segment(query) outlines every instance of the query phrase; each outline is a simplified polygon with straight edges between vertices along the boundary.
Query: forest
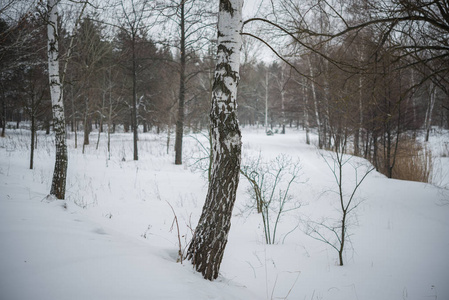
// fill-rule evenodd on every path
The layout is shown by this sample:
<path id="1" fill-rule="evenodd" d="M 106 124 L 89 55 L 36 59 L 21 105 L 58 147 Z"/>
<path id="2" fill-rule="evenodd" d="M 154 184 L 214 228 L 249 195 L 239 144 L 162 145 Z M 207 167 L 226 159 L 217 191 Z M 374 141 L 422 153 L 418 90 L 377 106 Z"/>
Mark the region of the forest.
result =
<path id="1" fill-rule="evenodd" d="M 448 67 L 448 5 L 446 1 L 394 1 L 390 4 L 356 0 L 348 2 L 311 1 L 307 2 L 281 1 L 272 7 L 261 3 L 245 22 L 242 34 L 243 39 L 238 94 L 238 118 L 241 126 L 262 126 L 285 133 L 286 127 L 317 131 L 319 138 L 319 148 L 332 149 L 335 140 L 352 141 L 354 154 L 368 158 L 378 170 L 390 177 L 409 179 L 395 166 L 398 155 L 404 151 L 420 151 L 414 139 L 418 131 L 424 130 L 427 136 L 432 127 L 449 128 Z M 206 1 L 169 2 L 135 1 L 121 1 L 107 4 L 77 1 L 64 3 L 58 21 L 59 56 L 61 69 L 66 129 L 75 135 L 75 147 L 81 147 L 97 141 L 89 135 L 93 127 L 112 134 L 117 131 L 134 132 L 136 144 L 139 132 L 155 131 L 169 136 L 173 129 L 176 133 L 176 164 L 182 164 L 182 131 L 198 132 L 209 127 L 210 98 L 215 64 L 216 42 L 215 5 Z M 29 121 L 32 131 L 45 130 L 49 133 L 53 122 L 47 72 L 47 22 L 45 18 L 45 5 L 41 3 L 30 4 L 11 0 L 5 2 L 1 12 L 1 124 L 3 137 L 7 126 L 19 128 L 22 121 Z M 82 141 L 77 139 L 79 131 L 84 132 Z"/>
<path id="2" fill-rule="evenodd" d="M 393 184 L 411 190 L 395 200 L 412 199 L 413 211 L 429 196 L 413 196 L 411 191 L 421 191 L 421 184 L 432 186 L 429 197 L 447 208 L 447 183 L 449 175 L 445 158 L 449 156 L 449 2 L 447 0 L 6 0 L 0 2 L 0 112 L 1 150 L 6 152 L 0 174 L 10 177 L 10 165 L 20 161 L 13 151 L 21 153 L 21 161 L 27 161 L 28 182 L 35 184 L 36 171 L 46 178 L 36 190 L 47 189 L 46 204 L 61 201 L 67 210 L 67 202 L 112 219 L 119 202 L 109 207 L 101 203 L 111 191 L 111 181 L 116 181 L 121 175 L 102 182 L 95 193 L 91 183 L 102 181 L 84 169 L 90 163 L 100 170 L 120 166 L 134 196 L 165 202 L 170 209 L 158 226 L 174 215 L 170 233 L 176 223 L 179 261 L 188 260 L 206 280 L 224 280 L 220 269 L 233 217 L 263 229 L 262 240 L 268 245 L 284 242 L 291 232 L 299 232 L 337 253 L 335 264 L 341 267 L 351 260 L 348 255 L 354 223 L 358 223 L 357 211 L 363 202 L 359 194 L 366 191 L 374 195 L 382 175 L 391 181 L 381 182 L 393 192 Z M 157 179 L 159 171 L 174 172 L 172 179 L 181 185 L 186 177 L 199 175 L 195 182 L 192 178 L 192 195 L 206 200 L 198 210 L 195 199 L 185 207 L 191 206 L 191 212 L 183 214 L 185 194 L 174 195 L 181 198 L 180 205 L 164 194 L 174 187 Z M 282 221 L 303 210 L 304 202 L 328 200 L 327 191 L 332 190 L 338 200 L 336 206 L 320 203 L 318 210 L 326 211 L 333 206 L 336 219 L 326 216 L 318 220 L 302 213 L 295 221 Z M 315 296 L 315 290 L 306 292 L 309 299 L 345 299 L 352 291 L 335 298 L 325 292 Z M 266 298 L 273 298 L 280 270 L 275 279 L 265 276 L 265 285 L 273 285 L 271 297 L 267 288 Z M 293 283 L 282 282 L 285 300 L 300 277 L 300 271 Z M 140 183 L 154 175 L 154 188 L 139 189 Z M 304 191 L 297 186 L 309 185 L 308 201 L 295 201 Z M 422 227 L 445 235 L 448 225 L 435 229 L 432 224 Z M 236 199 L 245 197 L 253 201 L 249 204 L 236 204 Z M 234 299 L 241 292 L 232 290 L 224 299 Z M 258 215 L 259 224 L 248 215 L 249 210 Z M 417 186 L 407 185 L 394 180 L 413 181 Z M 336 185 L 330 189 L 323 182 L 329 179 Z M 149 225 L 142 237 L 147 240 L 152 225 Z M 256 278 L 255 262 L 247 257 Z M 206 192 L 195 185 L 203 179 Z M 124 219 L 113 226 L 128 226 Z M 187 168 L 195 171 L 195 175 L 185 175 Z M 159 192 L 158 184 L 166 186 L 166 191 Z M 384 199 L 394 199 L 394 192 Z M 55 164 L 51 172 L 48 163 Z M 303 156 L 296 162 L 295 155 Z M 401 296 L 407 298 L 407 289 Z M 310 154 L 315 151 L 319 159 Z"/>

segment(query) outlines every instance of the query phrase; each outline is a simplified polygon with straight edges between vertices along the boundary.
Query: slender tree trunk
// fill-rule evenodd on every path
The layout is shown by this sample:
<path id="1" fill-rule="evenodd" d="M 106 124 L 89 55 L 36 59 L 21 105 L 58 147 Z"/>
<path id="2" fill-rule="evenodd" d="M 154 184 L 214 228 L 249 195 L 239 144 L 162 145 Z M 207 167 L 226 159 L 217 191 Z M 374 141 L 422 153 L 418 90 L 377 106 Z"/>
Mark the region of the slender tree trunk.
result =
<path id="1" fill-rule="evenodd" d="M 343 266 L 343 254 L 345 242 L 346 234 L 346 210 L 343 210 L 342 224 L 341 233 L 340 247 L 338 252 L 339 254 L 339 262 L 340 266 Z"/>
<path id="2" fill-rule="evenodd" d="M 327 76 L 324 76 L 324 110 L 324 116 L 322 119 L 324 120 L 323 125 L 323 147 L 327 148 L 331 148 L 332 146 L 332 132 L 334 124 L 331 124 L 330 115 L 330 86 L 329 81 Z M 324 61 L 325 69 L 324 73 L 325 71 L 326 73 L 329 69 L 327 60 Z M 327 143 L 326 145 L 326 141 L 327 139 Z"/>
<path id="3" fill-rule="evenodd" d="M 322 127 L 319 115 L 318 102 L 316 94 L 316 90 L 314 81 L 313 80 L 313 71 L 310 56 L 308 56 L 309 75 L 312 79 L 311 82 L 312 98 L 314 102 L 315 115 L 317 126 L 318 134 L 318 138 L 319 148 L 322 149 L 323 147 Z"/>
<path id="4" fill-rule="evenodd" d="M 240 50 L 241 46 L 242 12 L 243 0 L 220 0 L 218 19 L 218 41 L 217 60 L 212 95 L 212 107 L 210 115 L 211 120 L 212 160 L 213 161 L 207 196 L 200 219 L 187 253 L 187 257 L 192 263 L 197 271 L 202 273 L 205 279 L 212 280 L 217 278 L 227 241 L 228 233 L 230 229 L 232 212 L 236 196 L 236 192 L 239 180 L 241 157 L 241 134 L 236 113 L 237 104 L 236 100 L 239 77 Z"/>
<path id="5" fill-rule="evenodd" d="M 108 158 L 109 160 L 111 156 L 111 147 L 110 143 L 111 137 L 111 132 L 114 132 L 114 126 L 112 120 L 113 109 L 112 104 L 112 87 L 110 84 L 109 89 L 109 100 L 108 119 L 108 123 L 107 138 Z M 110 72 L 109 75 L 109 83 L 111 82 L 110 79 Z"/>
<path id="6" fill-rule="evenodd" d="M 75 146 L 74 144 L 75 150 L 77 147 L 77 125 L 76 112 L 74 100 L 73 93 L 72 94 L 71 100 L 72 112 L 72 123 L 74 126 L 74 138 Z"/>
<path id="7" fill-rule="evenodd" d="M 3 84 L 2 86 L 2 114 L 0 118 L 1 118 L 2 123 L 1 137 L 5 137 L 6 121 L 6 108 L 7 108 L 6 104 L 6 100 L 5 98 Z"/>
<path id="8" fill-rule="evenodd" d="M 281 69 L 281 110 L 281 130 L 281 134 L 285 134 L 285 122 L 286 124 L 285 115 L 285 88 L 284 75 L 284 71 L 282 67 Z"/>
<path id="9" fill-rule="evenodd" d="M 48 37 L 48 67 L 50 90 L 53 111 L 53 115 L 55 135 L 56 157 L 53 177 L 50 194 L 59 199 L 64 199 L 65 195 L 66 179 L 68 159 L 67 151 L 66 138 L 65 117 L 64 113 L 63 100 L 62 85 L 60 81 L 59 66 L 58 28 L 57 26 L 58 20 L 57 6 L 58 0 L 48 0 L 47 6 L 48 12 L 48 23 L 47 27 Z"/>
<path id="10" fill-rule="evenodd" d="M 310 137 L 309 130 L 310 132 L 309 126 L 309 122 L 308 103 L 308 99 L 306 94 L 306 90 L 305 79 L 302 86 L 303 87 L 304 107 L 303 106 L 304 114 L 304 125 L 306 133 L 306 144 L 310 145 Z"/>
<path id="11" fill-rule="evenodd" d="M 136 34 L 133 30 L 132 37 L 132 68 L 133 76 L 132 81 L 133 79 L 133 91 L 131 120 L 133 133 L 133 159 L 138 161 L 138 147 L 137 143 L 138 139 L 138 133 L 137 110 L 137 67 L 135 43 L 136 43 Z"/>
<path id="12" fill-rule="evenodd" d="M 268 130 L 268 80 L 269 72 L 267 68 L 266 72 L 265 81 L 265 125 L 265 131 L 267 134 Z"/>
<path id="13" fill-rule="evenodd" d="M 373 133 L 372 139 L 373 147 L 373 159 L 374 165 L 376 169 L 376 171 L 379 171 L 379 167 L 378 152 L 378 138 L 377 133 Z"/>
<path id="14" fill-rule="evenodd" d="M 416 102 L 414 92 L 415 94 L 415 89 L 413 88 L 411 91 L 411 95 L 410 97 L 412 101 L 413 117 L 413 137 L 415 140 L 416 136 L 417 127 L 416 124 L 417 124 L 416 117 Z M 414 69 L 412 69 L 411 72 L 411 83 L 414 87 L 415 84 L 415 80 Z"/>
<path id="15" fill-rule="evenodd" d="M 105 105 L 105 97 L 106 97 L 105 93 L 103 93 L 102 100 L 102 104 L 101 109 L 99 114 L 100 114 L 99 128 L 98 133 L 96 146 L 96 150 L 98 150 L 99 146 L 99 145 L 101 134 L 103 131 L 103 113 Z"/>
<path id="16" fill-rule="evenodd" d="M 99 147 L 100 137 L 101 139 L 101 134 L 103 130 L 102 129 L 103 125 L 103 121 L 102 116 L 99 122 L 99 126 L 100 126 L 99 128 L 97 138 L 96 149 L 97 151 Z"/>
<path id="17" fill-rule="evenodd" d="M 30 169 L 33 169 L 34 163 L 34 159 L 35 141 L 36 132 L 35 123 L 35 114 L 34 99 L 32 99 L 31 114 L 31 136 L 30 155 Z"/>
<path id="18" fill-rule="evenodd" d="M 110 139 L 112 128 L 112 107 L 111 98 L 110 100 L 109 106 L 108 123 L 107 140 L 108 155 L 108 159 L 110 159 L 111 154 Z"/>
<path id="19" fill-rule="evenodd" d="M 432 83 L 430 87 L 430 100 L 426 113 L 425 121 L 426 131 L 425 141 L 428 142 L 429 140 L 430 131 L 432 123 L 432 116 L 435 102 L 436 94 L 436 88 L 434 84 Z"/>
<path id="20" fill-rule="evenodd" d="M 354 136 L 354 155 L 359 157 L 360 153 L 360 137 L 362 133 L 363 123 L 363 93 L 362 89 L 363 87 L 362 76 L 363 75 L 359 74 L 359 118 L 358 123 L 356 126 L 356 130 Z"/>
<path id="21" fill-rule="evenodd" d="M 170 142 L 171 129 L 172 123 L 171 125 L 172 121 L 171 123 L 172 116 L 171 118 L 171 112 L 169 112 L 169 121 L 167 127 L 167 139 L 166 148 L 166 152 L 167 156 L 169 154 Z"/>
<path id="22" fill-rule="evenodd" d="M 180 87 L 179 91 L 178 112 L 178 116 L 176 124 L 175 152 L 175 164 L 178 165 L 182 164 L 182 148 L 183 138 L 184 122 L 185 114 L 184 110 L 185 102 L 185 69 L 186 65 L 185 40 L 185 32 L 184 5 L 185 1 L 181 0 L 180 9 L 180 29 L 181 33 L 180 48 Z"/>
<path id="23" fill-rule="evenodd" d="M 89 99 L 88 95 L 85 99 L 85 105 L 84 124 L 84 138 L 82 151 L 83 155 L 85 151 L 85 146 L 90 144 L 89 138 L 91 123 L 91 121 L 89 117 Z"/>

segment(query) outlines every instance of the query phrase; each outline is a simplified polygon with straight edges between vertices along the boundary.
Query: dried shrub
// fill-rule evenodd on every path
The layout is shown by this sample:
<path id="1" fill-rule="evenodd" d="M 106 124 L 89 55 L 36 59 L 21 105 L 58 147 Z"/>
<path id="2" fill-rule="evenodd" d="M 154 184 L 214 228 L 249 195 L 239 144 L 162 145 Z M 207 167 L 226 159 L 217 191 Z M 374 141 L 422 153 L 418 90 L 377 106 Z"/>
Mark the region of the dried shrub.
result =
<path id="1" fill-rule="evenodd" d="M 400 140 L 396 156 L 395 164 L 393 170 L 392 177 L 397 179 L 430 183 L 433 166 L 432 153 L 429 147 L 423 146 L 420 142 L 410 138 L 407 138 Z"/>

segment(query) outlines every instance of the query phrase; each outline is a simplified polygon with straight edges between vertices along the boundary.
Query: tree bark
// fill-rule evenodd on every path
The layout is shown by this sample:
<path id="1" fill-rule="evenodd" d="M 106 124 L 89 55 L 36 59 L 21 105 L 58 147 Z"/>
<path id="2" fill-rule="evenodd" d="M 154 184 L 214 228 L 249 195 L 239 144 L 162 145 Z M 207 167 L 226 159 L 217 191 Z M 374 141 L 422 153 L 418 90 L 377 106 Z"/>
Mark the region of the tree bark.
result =
<path id="1" fill-rule="evenodd" d="M 185 70 L 186 64 L 185 41 L 185 28 L 184 9 L 184 5 L 185 1 L 181 0 L 180 9 L 180 29 L 181 33 L 180 46 L 180 87 L 179 91 L 178 112 L 178 116 L 176 124 L 175 152 L 175 164 L 178 165 L 182 164 L 182 144 L 183 140 L 184 120 L 185 115 L 184 111 L 185 101 Z"/>
<path id="2" fill-rule="evenodd" d="M 2 126 L 0 137 L 5 137 L 6 121 L 6 111 L 7 107 L 6 105 L 6 101 L 5 97 L 3 83 L 1 87 L 2 93 L 1 97 L 2 103 L 2 115 L 0 116 L 1 120 L 1 128 Z"/>
<path id="3" fill-rule="evenodd" d="M 90 144 L 89 135 L 91 131 L 91 120 L 89 116 L 89 96 L 86 96 L 85 99 L 85 105 L 84 124 L 84 137 L 82 153 L 84 154 L 85 150 L 85 146 Z"/>
<path id="4" fill-rule="evenodd" d="M 212 107 L 210 115 L 211 122 L 212 158 L 212 169 L 206 198 L 202 213 L 187 253 L 187 257 L 192 263 L 197 271 L 202 273 L 205 279 L 212 280 L 217 278 L 224 252 L 231 223 L 232 211 L 236 197 L 236 192 L 239 180 L 241 157 L 241 134 L 236 113 L 237 104 L 236 99 L 239 74 L 240 50 L 241 46 L 242 12 L 243 0 L 220 0 L 218 20 L 218 40 L 217 61 L 212 96 Z"/>
<path id="5" fill-rule="evenodd" d="M 133 75 L 132 79 L 133 85 L 133 91 L 131 119 L 133 134 L 133 160 L 138 160 L 138 147 L 137 143 L 138 139 L 138 133 L 137 110 L 137 62 L 135 45 L 136 41 L 136 33 L 134 29 L 132 31 L 132 69 Z"/>
<path id="6" fill-rule="evenodd" d="M 428 142 L 429 140 L 430 131 L 432 123 L 432 116 L 435 102 L 436 94 L 436 88 L 434 84 L 432 83 L 430 86 L 430 99 L 426 112 L 425 121 L 426 133 L 425 138 L 425 142 Z"/>
<path id="7" fill-rule="evenodd" d="M 310 56 L 308 56 L 308 60 L 309 74 L 312 79 L 311 78 L 311 83 L 312 97 L 314 104 L 315 116 L 317 125 L 318 135 L 318 145 L 321 150 L 323 147 L 323 142 L 322 129 L 320 117 L 319 113 L 318 102 L 316 94 L 316 90 L 315 86 L 314 77 Z"/>
<path id="8" fill-rule="evenodd" d="M 34 159 L 35 141 L 36 130 L 35 125 L 35 114 L 34 99 L 32 99 L 31 121 L 31 135 L 30 154 L 30 169 L 33 169 L 34 163 Z"/>
<path id="9" fill-rule="evenodd" d="M 309 122 L 308 101 L 306 93 L 306 86 L 305 79 L 302 86 L 303 90 L 303 94 L 304 100 L 303 102 L 304 106 L 304 126 L 306 133 L 306 144 L 309 145 L 310 145 L 310 136 L 309 131 L 310 133 Z"/>
<path id="10" fill-rule="evenodd" d="M 47 27 L 48 39 L 48 67 L 50 90 L 52 105 L 55 136 L 56 155 L 54 172 L 53 177 L 50 194 L 59 199 L 64 199 L 65 195 L 66 179 L 67 167 L 68 161 L 66 139 L 65 119 L 63 103 L 62 85 L 60 81 L 59 64 L 58 30 L 57 23 L 58 14 L 57 9 L 57 0 L 48 0 L 47 6 L 48 12 L 48 23 Z"/>
<path id="11" fill-rule="evenodd" d="M 358 78 L 359 84 L 359 95 L 358 99 L 359 101 L 359 105 L 358 109 L 359 117 L 358 123 L 356 126 L 356 128 L 354 136 L 354 155 L 359 157 L 360 153 L 360 137 L 362 133 L 363 135 L 363 89 L 362 74 L 359 74 L 359 80 Z"/>

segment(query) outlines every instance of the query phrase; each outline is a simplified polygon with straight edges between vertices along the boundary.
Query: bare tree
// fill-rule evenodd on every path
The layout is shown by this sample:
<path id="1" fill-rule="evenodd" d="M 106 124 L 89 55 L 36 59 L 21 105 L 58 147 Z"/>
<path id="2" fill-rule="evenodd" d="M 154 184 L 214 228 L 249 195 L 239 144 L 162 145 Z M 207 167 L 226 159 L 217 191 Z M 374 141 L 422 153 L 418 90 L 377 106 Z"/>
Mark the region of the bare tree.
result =
<path id="1" fill-rule="evenodd" d="M 344 261 L 343 256 L 349 236 L 348 229 L 350 224 L 349 220 L 352 215 L 361 202 L 357 197 L 356 193 L 368 174 L 375 169 L 370 166 L 367 167 L 353 162 L 353 157 L 345 154 L 346 141 L 334 135 L 334 148 L 335 152 L 330 152 L 322 153 L 322 156 L 333 175 L 337 189 L 332 190 L 338 195 L 338 204 L 339 218 L 334 221 L 328 219 L 318 222 L 308 220 L 306 227 L 306 234 L 330 246 L 338 252 L 339 265 L 343 267 Z M 349 165 L 355 174 L 354 185 L 350 188 L 346 188 L 346 172 L 343 170 Z M 361 175 L 358 173 L 361 168 L 363 170 Z"/>
<path id="2" fill-rule="evenodd" d="M 297 183 L 299 174 L 301 167 L 298 161 L 294 161 L 289 157 L 285 155 L 279 155 L 274 159 L 266 162 L 261 160 L 261 157 L 255 160 L 250 160 L 241 168 L 241 174 L 249 181 L 250 185 L 248 192 L 251 198 L 255 200 L 255 205 L 262 218 L 265 240 L 267 244 L 274 244 L 277 242 L 276 237 L 278 225 L 281 218 L 284 213 L 300 208 L 300 203 L 297 201 L 292 203 L 293 197 L 290 192 L 293 183 Z M 274 217 L 270 214 L 273 213 Z"/>
<path id="3" fill-rule="evenodd" d="M 201 72 L 197 67 L 192 67 L 192 63 L 199 64 L 196 60 L 196 52 L 200 51 L 205 43 L 209 43 L 209 39 L 212 25 L 210 21 L 214 15 L 211 11 L 209 2 L 202 0 L 170 0 L 168 4 L 162 8 L 161 12 L 168 25 L 174 24 L 176 28 L 171 39 L 175 42 L 167 42 L 173 45 L 179 52 L 178 70 L 179 74 L 179 87 L 176 118 L 175 143 L 175 164 L 178 165 L 182 164 L 182 154 L 184 131 L 187 113 L 189 99 L 187 98 L 193 93 L 188 89 L 192 87 L 188 83 Z"/>
<path id="4" fill-rule="evenodd" d="M 133 159 L 138 161 L 138 148 L 137 144 L 138 140 L 138 91 L 137 89 L 139 76 L 139 72 L 142 68 L 138 64 L 142 62 L 142 58 L 138 56 L 138 45 L 141 40 L 142 35 L 146 36 L 146 33 L 149 28 L 148 23 L 154 8 L 153 3 L 145 0 L 134 0 L 130 1 L 120 0 L 121 13 L 118 15 L 120 25 L 119 27 L 123 34 L 129 41 L 131 59 L 131 65 L 129 69 L 132 79 L 131 125 L 133 132 Z"/>
<path id="5" fill-rule="evenodd" d="M 211 125 L 212 155 L 212 162 L 211 179 L 209 183 L 208 191 L 202 213 L 187 253 L 187 257 L 192 263 L 197 271 L 202 273 L 205 279 L 212 280 L 217 278 L 224 252 L 231 223 L 232 211 L 236 197 L 236 192 L 239 180 L 241 157 L 241 134 L 236 113 L 237 104 L 236 100 L 239 77 L 240 51 L 241 47 L 242 13 L 243 0 L 220 0 L 219 4 L 218 27 L 218 40 L 217 61 L 212 94 Z"/>

